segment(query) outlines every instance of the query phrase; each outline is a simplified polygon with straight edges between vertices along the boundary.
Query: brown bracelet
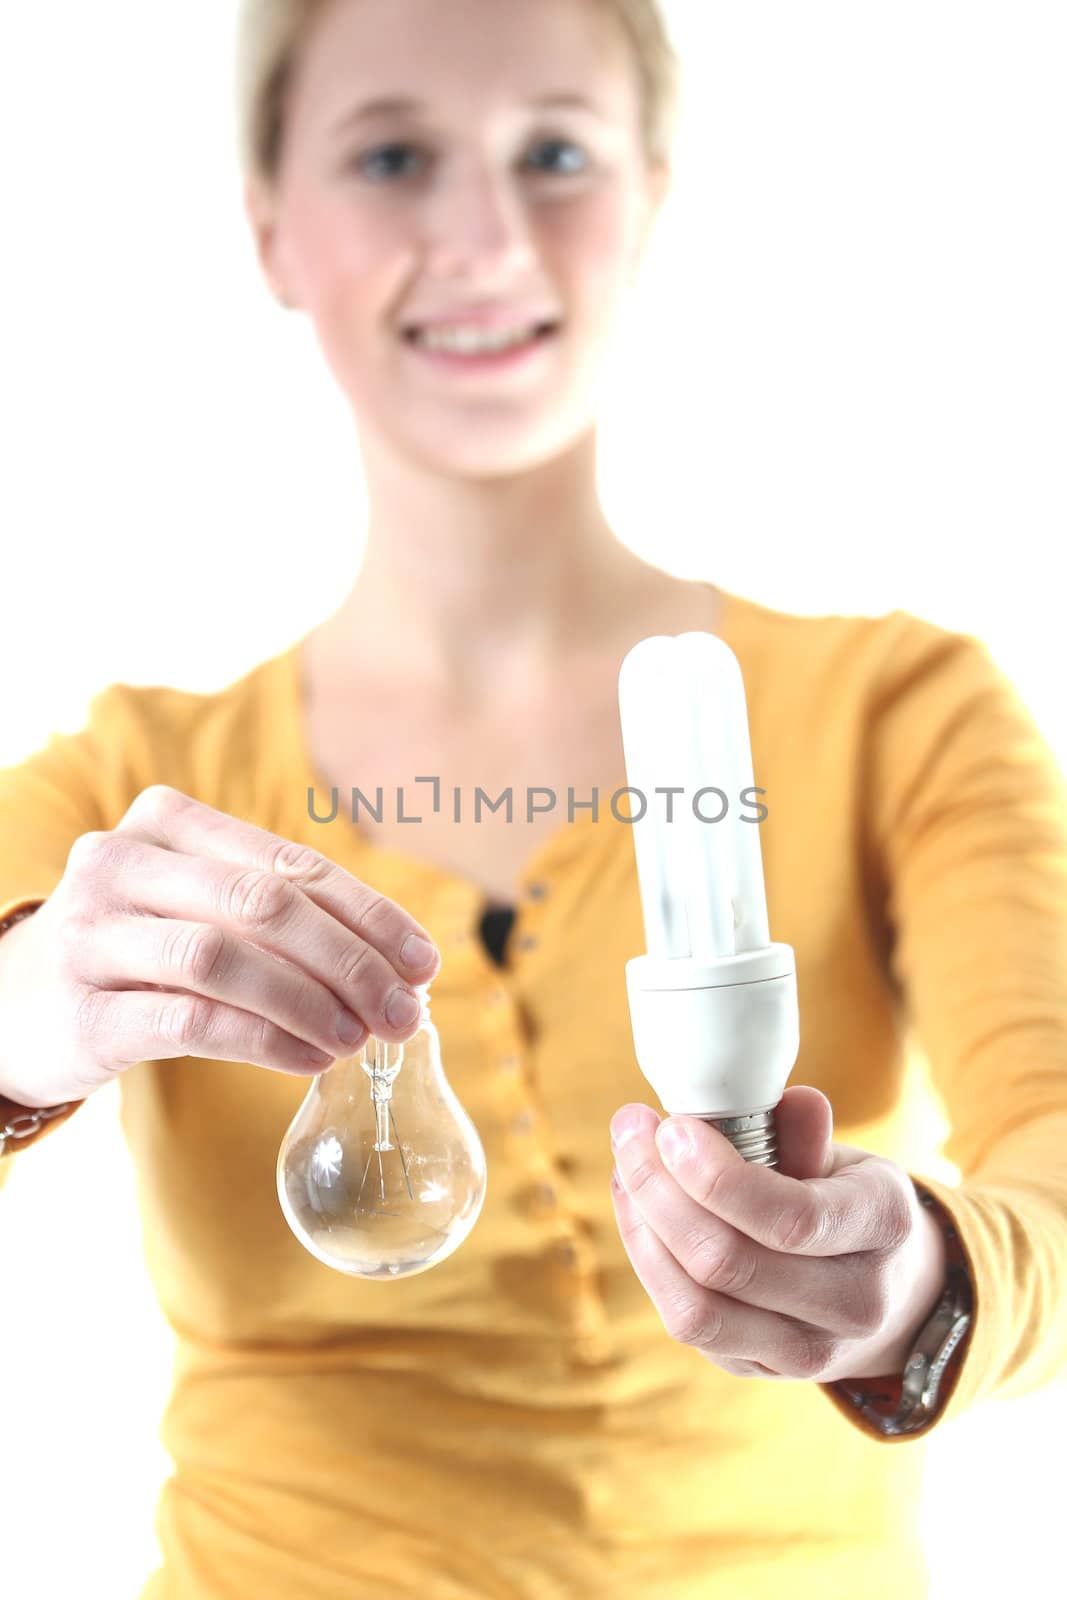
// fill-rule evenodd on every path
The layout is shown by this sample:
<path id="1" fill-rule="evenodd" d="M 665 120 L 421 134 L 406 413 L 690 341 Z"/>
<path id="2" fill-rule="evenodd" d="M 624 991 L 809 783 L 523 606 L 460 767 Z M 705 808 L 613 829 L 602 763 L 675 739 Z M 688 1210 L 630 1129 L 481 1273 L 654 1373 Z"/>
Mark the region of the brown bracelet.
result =
<path id="1" fill-rule="evenodd" d="M 83 1101 L 68 1102 L 52 1107 L 30 1107 L 0 1095 L 0 1157 L 15 1153 L 11 1146 L 17 1141 L 18 1149 L 24 1149 L 73 1114 Z M 0 921 L 0 937 L 20 921 L 36 912 L 45 901 L 40 900 L 20 907 Z"/>
<path id="2" fill-rule="evenodd" d="M 37 901 L 19 907 L 0 922 L 0 937 L 20 921 L 28 917 L 38 910 L 44 901 Z"/>

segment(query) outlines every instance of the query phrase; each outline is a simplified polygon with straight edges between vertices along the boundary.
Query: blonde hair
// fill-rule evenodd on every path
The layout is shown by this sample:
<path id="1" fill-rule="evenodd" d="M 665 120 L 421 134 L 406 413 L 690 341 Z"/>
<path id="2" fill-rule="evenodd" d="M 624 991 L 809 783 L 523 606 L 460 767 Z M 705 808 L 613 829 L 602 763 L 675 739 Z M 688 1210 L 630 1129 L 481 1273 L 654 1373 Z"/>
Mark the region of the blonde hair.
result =
<path id="1" fill-rule="evenodd" d="M 239 157 L 244 176 L 255 176 L 269 185 L 276 179 L 282 147 L 285 94 L 303 39 L 325 0 L 241 0 L 236 43 L 236 79 Z M 597 0 L 619 19 L 633 48 L 641 83 L 643 136 L 646 157 L 652 165 L 668 162 L 673 141 L 678 101 L 680 65 L 658 0 Z"/>

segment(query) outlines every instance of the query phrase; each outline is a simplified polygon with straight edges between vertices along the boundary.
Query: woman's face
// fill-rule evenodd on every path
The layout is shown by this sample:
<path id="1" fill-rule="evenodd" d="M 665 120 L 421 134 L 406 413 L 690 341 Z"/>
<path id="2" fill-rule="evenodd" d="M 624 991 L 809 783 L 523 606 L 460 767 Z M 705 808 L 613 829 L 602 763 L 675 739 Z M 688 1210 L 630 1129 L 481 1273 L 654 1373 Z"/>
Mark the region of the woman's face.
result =
<path id="1" fill-rule="evenodd" d="M 324 353 L 363 429 L 378 433 L 392 449 L 439 471 L 486 476 L 505 474 L 550 458 L 585 433 L 594 418 L 598 370 L 667 176 L 647 169 L 643 152 L 637 70 L 626 36 L 608 8 L 593 0 L 330 0 L 313 24 L 292 81 L 277 188 L 272 199 L 250 185 L 247 199 L 265 271 L 275 291 L 310 316 Z M 504 356 L 471 349 L 488 334 L 525 340 Z M 547 322 L 552 332 L 524 337 Z"/>

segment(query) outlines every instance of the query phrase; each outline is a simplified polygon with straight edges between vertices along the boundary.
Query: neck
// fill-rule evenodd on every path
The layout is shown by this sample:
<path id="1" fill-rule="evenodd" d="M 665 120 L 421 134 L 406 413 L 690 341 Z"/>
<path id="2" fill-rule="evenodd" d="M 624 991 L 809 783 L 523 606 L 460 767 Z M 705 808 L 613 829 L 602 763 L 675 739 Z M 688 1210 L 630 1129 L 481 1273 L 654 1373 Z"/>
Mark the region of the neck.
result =
<path id="1" fill-rule="evenodd" d="M 546 462 L 503 479 L 464 479 L 437 473 L 386 452 L 377 441 L 362 441 L 363 467 L 370 507 L 366 553 L 354 586 L 329 625 L 329 651 L 339 673 L 357 672 L 395 683 L 435 685 L 461 697 L 484 699 L 488 688 L 504 697 L 550 678 L 577 657 L 618 635 L 620 619 L 642 591 L 671 580 L 620 545 L 605 516 L 596 491 L 596 432 L 590 431 L 569 449 Z"/>

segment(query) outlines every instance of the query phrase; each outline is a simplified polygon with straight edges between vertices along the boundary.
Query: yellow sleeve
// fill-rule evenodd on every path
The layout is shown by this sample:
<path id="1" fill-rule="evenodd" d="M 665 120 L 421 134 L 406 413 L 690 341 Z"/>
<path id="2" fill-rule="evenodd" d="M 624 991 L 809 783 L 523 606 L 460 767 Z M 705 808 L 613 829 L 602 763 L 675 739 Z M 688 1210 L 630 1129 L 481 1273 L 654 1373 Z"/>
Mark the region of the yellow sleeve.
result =
<path id="1" fill-rule="evenodd" d="M 71 846 L 83 832 L 114 828 L 144 783 L 137 775 L 137 720 L 134 713 L 138 690 L 116 683 L 100 691 L 90 702 L 84 727 L 74 734 L 53 733 L 37 751 L 18 764 L 0 767 L 0 922 L 20 907 L 44 902 L 62 878 Z M 0 1186 L 5 1179 L 15 1156 L 68 1120 L 73 1112 L 47 1121 L 33 1140 L 9 1140 L 0 1159 Z M 20 1109 L 0 1096 L 0 1128 Z"/>
<path id="2" fill-rule="evenodd" d="M 940 1390 L 936 1415 L 918 1432 L 886 1440 L 923 1437 L 981 1400 L 1025 1395 L 1067 1372 L 1067 789 L 1058 761 L 1014 688 L 981 641 L 897 611 L 889 659 L 868 712 L 865 753 L 868 831 L 866 859 L 876 902 L 883 910 L 887 974 L 899 1006 L 927 1058 L 951 1128 L 943 1153 L 961 1172 L 959 1187 L 912 1174 L 946 1209 L 960 1237 L 974 1293 L 974 1308 L 962 1362 Z M 824 1391 L 867 1434 L 884 1437 L 825 1384 Z"/>

